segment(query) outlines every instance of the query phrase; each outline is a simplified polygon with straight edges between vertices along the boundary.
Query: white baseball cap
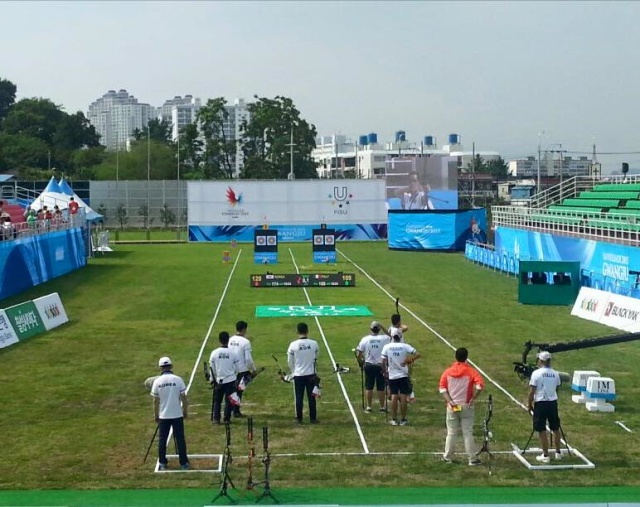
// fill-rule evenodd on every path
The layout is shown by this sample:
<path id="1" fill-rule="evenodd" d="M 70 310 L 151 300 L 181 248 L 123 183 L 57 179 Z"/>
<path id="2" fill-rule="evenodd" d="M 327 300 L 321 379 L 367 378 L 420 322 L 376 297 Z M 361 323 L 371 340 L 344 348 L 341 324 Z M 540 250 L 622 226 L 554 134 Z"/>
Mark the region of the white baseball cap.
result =
<path id="1" fill-rule="evenodd" d="M 377 321 L 373 321 L 370 326 L 371 331 L 372 330 L 375 328 L 379 329 L 378 330 L 382 329 L 382 328 L 381 324 Z"/>
<path id="2" fill-rule="evenodd" d="M 165 356 L 160 358 L 158 364 L 160 367 L 167 366 L 171 366 L 172 364 L 171 360 L 170 358 Z"/>
<path id="3" fill-rule="evenodd" d="M 551 359 L 551 354 L 547 351 L 542 351 L 538 353 L 537 358 L 542 361 L 547 361 Z"/>

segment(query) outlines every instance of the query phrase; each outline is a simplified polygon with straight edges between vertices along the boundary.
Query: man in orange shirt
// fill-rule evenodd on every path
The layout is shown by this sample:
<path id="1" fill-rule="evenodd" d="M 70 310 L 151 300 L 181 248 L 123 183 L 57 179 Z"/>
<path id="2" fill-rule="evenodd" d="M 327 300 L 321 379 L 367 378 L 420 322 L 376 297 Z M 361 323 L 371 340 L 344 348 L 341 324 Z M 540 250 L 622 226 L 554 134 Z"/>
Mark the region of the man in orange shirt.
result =
<path id="1" fill-rule="evenodd" d="M 443 461 L 452 463 L 457 436 L 462 433 L 465 448 L 470 466 L 475 466 L 481 463 L 477 456 L 473 433 L 474 415 L 474 401 L 484 388 L 484 382 L 478 371 L 467 364 L 468 350 L 463 347 L 457 349 L 455 353 L 455 363 L 444 371 L 440 379 L 439 390 L 447 403 L 446 418 L 447 434 Z"/>

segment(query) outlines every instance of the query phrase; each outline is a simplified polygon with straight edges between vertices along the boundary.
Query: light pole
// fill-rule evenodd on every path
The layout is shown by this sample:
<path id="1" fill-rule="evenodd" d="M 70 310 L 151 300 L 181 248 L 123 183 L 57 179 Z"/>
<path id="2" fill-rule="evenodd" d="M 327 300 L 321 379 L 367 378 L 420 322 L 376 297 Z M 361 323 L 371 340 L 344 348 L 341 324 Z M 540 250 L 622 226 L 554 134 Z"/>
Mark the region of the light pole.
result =
<path id="1" fill-rule="evenodd" d="M 541 168 L 541 136 L 546 132 L 543 130 L 538 133 L 538 149 L 537 172 L 537 184 L 536 193 L 539 193 L 541 190 L 540 174 Z"/>
<path id="2" fill-rule="evenodd" d="M 290 142 L 287 146 L 291 147 L 290 148 L 290 172 L 288 176 L 289 181 L 290 180 L 294 180 L 295 178 L 294 167 L 294 146 L 297 146 L 294 142 L 293 135 L 293 125 L 292 123 L 291 130 L 291 135 Z"/>

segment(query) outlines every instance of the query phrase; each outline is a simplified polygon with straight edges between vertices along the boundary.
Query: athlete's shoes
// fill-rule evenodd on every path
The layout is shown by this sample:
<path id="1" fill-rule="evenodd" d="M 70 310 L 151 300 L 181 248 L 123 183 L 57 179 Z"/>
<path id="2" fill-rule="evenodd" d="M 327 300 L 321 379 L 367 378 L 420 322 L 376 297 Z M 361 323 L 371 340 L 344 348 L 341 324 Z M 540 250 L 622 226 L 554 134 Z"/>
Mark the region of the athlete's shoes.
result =
<path id="1" fill-rule="evenodd" d="M 363 410 L 368 413 L 372 412 L 372 411 L 371 407 L 367 407 Z"/>
<path id="2" fill-rule="evenodd" d="M 397 420 L 393 419 L 391 419 L 390 422 L 391 425 L 394 426 L 398 426 L 399 424 Z"/>
<path id="3" fill-rule="evenodd" d="M 158 466 L 158 470 L 162 471 L 167 469 L 168 468 L 168 464 L 166 464 L 160 463 Z"/>
<path id="4" fill-rule="evenodd" d="M 470 459 L 468 463 L 470 467 L 471 466 L 477 466 L 481 464 L 481 460 L 477 458 L 472 458 L 474 459 Z"/>
<path id="5" fill-rule="evenodd" d="M 555 452 L 554 455 L 554 459 L 557 460 L 562 460 L 563 458 L 563 456 L 561 452 Z"/>
<path id="6" fill-rule="evenodd" d="M 399 423 L 400 426 L 404 426 L 408 425 L 408 421 L 405 419 L 401 419 Z"/>
<path id="7" fill-rule="evenodd" d="M 190 467 L 190 463 L 188 462 L 184 464 L 182 464 L 180 468 L 183 470 L 188 470 Z"/>
<path id="8" fill-rule="evenodd" d="M 387 411 L 386 407 L 380 407 L 379 412 L 386 413 L 384 412 L 388 412 Z"/>
<path id="9" fill-rule="evenodd" d="M 536 460 L 542 463 L 549 463 L 550 461 L 550 457 L 547 455 L 542 454 L 537 456 L 536 455 Z"/>
<path id="10" fill-rule="evenodd" d="M 313 420 L 310 420 L 310 424 L 319 424 L 319 420 L 315 419 L 311 419 Z"/>
<path id="11" fill-rule="evenodd" d="M 443 455 L 441 459 L 444 463 L 452 464 L 454 460 L 447 458 Z"/>

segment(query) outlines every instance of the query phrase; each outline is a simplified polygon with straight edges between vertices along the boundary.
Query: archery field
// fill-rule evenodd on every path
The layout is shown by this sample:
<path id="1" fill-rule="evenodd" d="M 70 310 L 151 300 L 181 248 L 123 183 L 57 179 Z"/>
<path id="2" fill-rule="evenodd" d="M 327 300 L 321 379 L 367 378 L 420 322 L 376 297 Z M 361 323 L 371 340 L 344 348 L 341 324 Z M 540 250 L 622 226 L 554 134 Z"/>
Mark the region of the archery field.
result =
<path id="1" fill-rule="evenodd" d="M 339 243 L 336 264 L 312 264 L 311 244 L 280 244 L 278 264 L 255 265 L 252 244 L 114 245 L 114 252 L 93 258 L 85 268 L 2 302 L 4 307 L 58 291 L 71 322 L 62 327 L 0 351 L 3 410 L 1 425 L 3 457 L 0 461 L 0 505 L 158 505 L 209 505 L 219 490 L 226 437 L 224 427 L 210 424 L 212 392 L 202 370 L 223 329 L 233 334 L 235 321 L 246 320 L 256 366 L 266 368 L 245 391 L 242 412 L 253 419 L 253 445 L 247 440 L 247 419 L 232 419 L 229 474 L 235 486 L 228 494 L 237 503 L 255 503 L 264 490 L 260 484 L 248 490 L 249 471 L 253 482 L 264 480 L 262 428 L 267 426 L 271 492 L 283 504 L 424 504 L 627 503 L 640 502 L 640 412 L 640 341 L 553 354 L 552 366 L 560 371 L 595 370 L 616 380 L 614 413 L 594 413 L 571 401 L 571 385 L 560 388 L 560 415 L 566 439 L 564 459 L 537 470 L 534 451 L 515 456 L 514 447 L 523 448 L 531 434 L 531 418 L 526 409 L 528 386 L 514 372 L 514 362 L 520 361 L 525 342 L 565 342 L 620 333 L 616 330 L 569 315 L 572 307 L 522 305 L 517 302 L 517 279 L 469 262 L 462 254 L 389 251 L 383 242 Z M 374 401 L 372 414 L 363 412 L 360 372 L 352 351 L 375 319 L 387 327 L 397 306 L 408 329 L 404 339 L 422 354 L 411 370 L 416 400 L 408 406 L 408 426 L 393 427 Z M 455 347 L 468 347 L 470 360 L 485 378 L 486 391 L 477 401 L 474 429 L 478 450 L 489 435 L 481 466 L 468 467 L 461 439 L 454 464 L 441 462 L 446 432 L 444 403 L 437 387 L 441 373 L 453 362 Z M 155 441 L 145 464 L 143 460 L 155 430 L 151 398 L 143 383 L 157 372 L 157 358 L 169 355 L 175 372 L 187 382 L 191 413 L 184 424 L 192 468 L 181 472 L 173 456 L 168 473 L 157 471 Z M 300 321 L 309 324 L 309 336 L 320 344 L 318 369 L 323 393 L 318 402 L 318 425 L 309 425 L 306 401 L 304 425 L 294 424 L 293 384 L 282 383 L 277 369 L 286 369 L 286 351 Z M 251 287 L 251 274 L 355 273 L 355 287 Z M 299 309 L 312 306 L 325 309 L 366 307 L 370 315 L 255 316 L 258 307 Z M 214 504 L 227 505 L 230 499 L 220 498 Z M 535 434 L 528 447 L 539 447 Z M 247 458 L 252 445 L 256 458 Z"/>

